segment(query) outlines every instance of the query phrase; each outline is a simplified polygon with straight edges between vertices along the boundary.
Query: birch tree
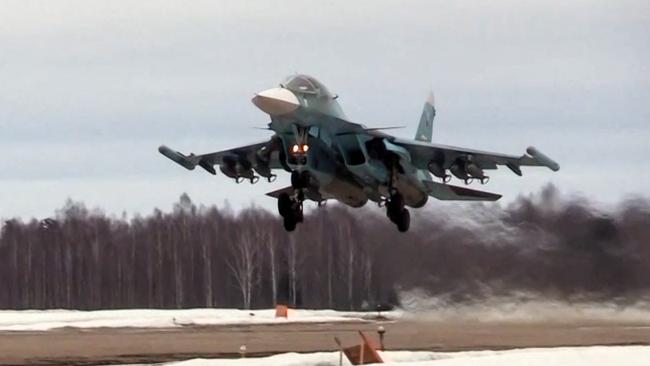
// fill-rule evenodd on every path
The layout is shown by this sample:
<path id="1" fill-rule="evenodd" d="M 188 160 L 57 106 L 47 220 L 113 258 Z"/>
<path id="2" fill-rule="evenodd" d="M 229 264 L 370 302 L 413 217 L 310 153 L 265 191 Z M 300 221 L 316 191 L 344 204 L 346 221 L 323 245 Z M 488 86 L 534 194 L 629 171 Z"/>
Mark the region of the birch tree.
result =
<path id="1" fill-rule="evenodd" d="M 261 252 L 262 245 L 260 242 L 261 237 L 259 232 L 261 229 L 256 224 L 256 215 L 248 211 L 242 215 L 251 218 L 247 225 L 241 225 L 236 234 L 235 240 L 231 242 L 230 250 L 231 254 L 230 259 L 227 263 L 231 270 L 241 294 L 244 309 L 251 309 L 253 287 L 256 285 L 257 273 L 259 269 L 259 256 Z"/>

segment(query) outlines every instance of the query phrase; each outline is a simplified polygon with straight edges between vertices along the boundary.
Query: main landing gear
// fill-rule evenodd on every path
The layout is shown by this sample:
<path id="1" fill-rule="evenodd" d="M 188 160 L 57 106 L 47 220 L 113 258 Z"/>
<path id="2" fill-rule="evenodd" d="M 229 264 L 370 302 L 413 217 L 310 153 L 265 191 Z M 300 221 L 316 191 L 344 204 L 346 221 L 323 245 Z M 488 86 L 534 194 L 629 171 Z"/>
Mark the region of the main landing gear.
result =
<path id="1" fill-rule="evenodd" d="M 403 198 L 401 194 L 395 190 L 392 190 L 389 198 L 386 202 L 387 216 L 397 227 L 400 232 L 405 232 L 409 230 L 410 224 L 410 214 L 408 210 L 404 206 L 404 202 Z"/>
<path id="2" fill-rule="evenodd" d="M 297 223 L 302 222 L 303 220 L 303 207 L 302 200 L 300 200 L 295 197 L 293 197 L 286 193 L 282 193 L 278 198 L 278 210 L 280 214 L 283 218 L 283 222 L 285 230 L 290 232 L 295 230 Z"/>
<path id="3" fill-rule="evenodd" d="M 300 172 L 296 171 L 292 171 L 291 178 L 292 187 L 294 190 L 294 194 L 290 195 L 286 193 L 281 194 L 278 198 L 278 212 L 283 218 L 283 222 L 285 230 L 290 232 L 295 230 L 297 224 L 303 222 L 303 209 L 304 193 L 303 189 L 308 188 L 309 184 L 309 175 L 307 171 Z"/>

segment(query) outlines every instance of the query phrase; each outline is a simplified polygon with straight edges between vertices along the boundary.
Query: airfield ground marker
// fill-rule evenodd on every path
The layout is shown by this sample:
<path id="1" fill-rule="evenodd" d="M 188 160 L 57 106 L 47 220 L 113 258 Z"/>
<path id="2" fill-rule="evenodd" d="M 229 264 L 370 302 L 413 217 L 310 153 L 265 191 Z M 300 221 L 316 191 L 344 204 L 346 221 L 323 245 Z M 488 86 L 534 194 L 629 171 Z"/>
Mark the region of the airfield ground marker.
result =
<path id="1" fill-rule="evenodd" d="M 338 337 L 333 337 L 339 348 L 339 365 L 342 365 L 342 354 L 346 354 L 345 355 L 352 365 L 362 365 L 376 363 L 384 363 L 383 360 L 377 351 L 376 345 L 362 332 L 358 331 L 361 338 L 361 343 L 358 345 L 348 347 L 344 347 Z"/>

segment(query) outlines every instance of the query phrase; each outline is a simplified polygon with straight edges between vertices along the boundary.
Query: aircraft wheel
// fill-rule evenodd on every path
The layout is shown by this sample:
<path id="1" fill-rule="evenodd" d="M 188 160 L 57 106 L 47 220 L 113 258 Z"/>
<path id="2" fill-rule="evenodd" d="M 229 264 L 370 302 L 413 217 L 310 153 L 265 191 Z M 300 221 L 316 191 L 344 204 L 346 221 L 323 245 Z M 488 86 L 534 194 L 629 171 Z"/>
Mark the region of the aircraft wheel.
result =
<path id="1" fill-rule="evenodd" d="M 403 209 L 403 210 L 399 216 L 397 222 L 398 231 L 403 232 L 409 231 L 408 230 L 410 226 L 410 214 L 408 210 L 407 209 Z"/>
<path id="2" fill-rule="evenodd" d="M 297 223 L 292 214 L 285 216 L 283 220 L 283 224 L 286 231 L 291 232 L 295 230 Z"/>
<path id="3" fill-rule="evenodd" d="M 292 210 L 292 202 L 290 196 L 286 193 L 282 193 L 278 198 L 277 205 L 278 203 L 278 210 L 279 214 L 283 217 L 286 217 L 291 214 Z"/>
<path id="4" fill-rule="evenodd" d="M 397 223 L 398 221 L 399 213 L 400 212 L 395 210 L 391 207 L 388 207 L 387 210 L 387 216 L 392 222 Z"/>

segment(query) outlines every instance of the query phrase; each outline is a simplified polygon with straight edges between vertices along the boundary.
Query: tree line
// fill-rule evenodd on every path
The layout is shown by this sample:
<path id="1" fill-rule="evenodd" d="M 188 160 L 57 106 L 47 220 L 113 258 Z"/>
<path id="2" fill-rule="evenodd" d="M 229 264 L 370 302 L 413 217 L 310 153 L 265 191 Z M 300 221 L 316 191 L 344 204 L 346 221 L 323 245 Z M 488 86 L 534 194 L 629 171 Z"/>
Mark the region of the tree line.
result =
<path id="1" fill-rule="evenodd" d="M 254 206 L 236 212 L 214 206 L 196 206 L 185 193 L 168 213 L 156 209 L 149 215 L 130 218 L 109 216 L 98 210 L 89 210 L 81 203 L 69 201 L 53 217 L 42 220 L 5 219 L 0 235 L 0 309 L 40 309 L 183 308 L 210 307 L 267 308 L 279 303 L 308 308 L 373 309 L 378 305 L 399 305 L 399 292 L 417 288 L 451 302 L 479 301 L 489 296 L 525 293 L 544 297 L 632 302 L 648 296 L 650 288 L 650 203 L 644 198 L 629 199 L 606 209 L 583 198 L 563 196 L 551 185 L 533 196 L 519 198 L 509 205 L 465 203 L 455 204 L 430 203 L 426 209 L 415 210 L 410 233 L 398 233 L 378 207 L 352 210 L 337 204 L 308 211 L 304 223 L 293 233 L 284 232 L 278 215 Z"/>

